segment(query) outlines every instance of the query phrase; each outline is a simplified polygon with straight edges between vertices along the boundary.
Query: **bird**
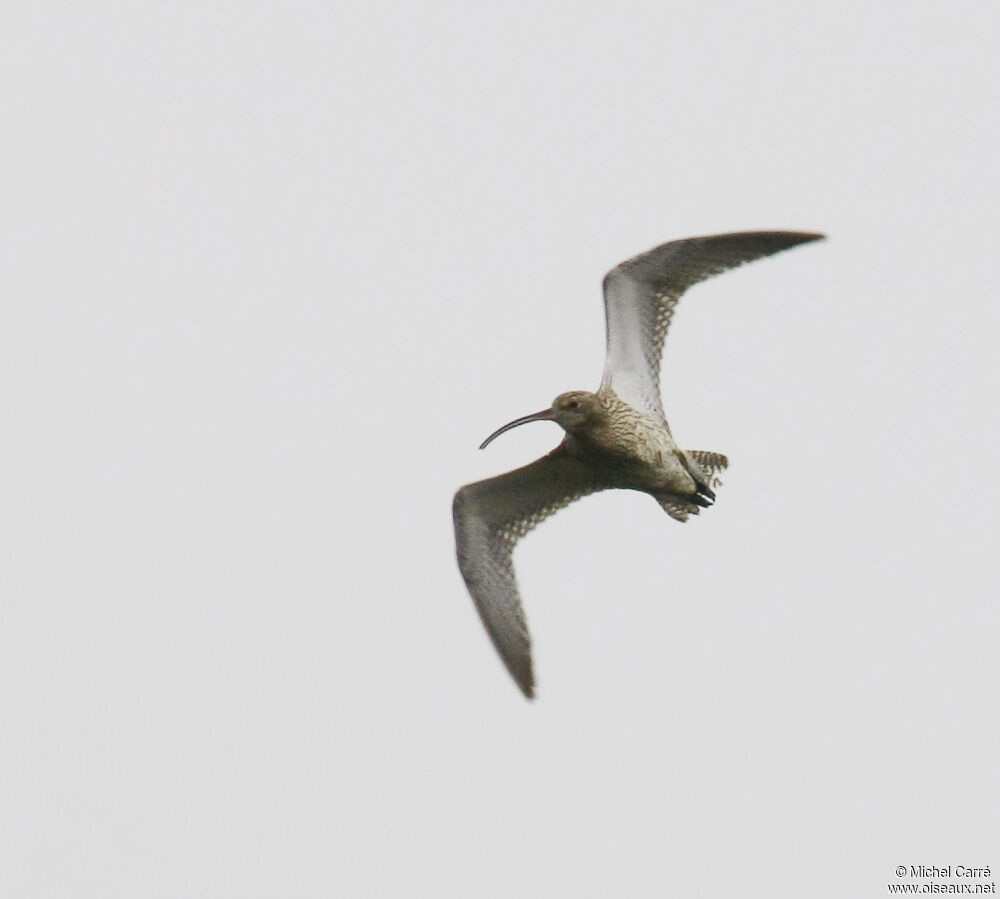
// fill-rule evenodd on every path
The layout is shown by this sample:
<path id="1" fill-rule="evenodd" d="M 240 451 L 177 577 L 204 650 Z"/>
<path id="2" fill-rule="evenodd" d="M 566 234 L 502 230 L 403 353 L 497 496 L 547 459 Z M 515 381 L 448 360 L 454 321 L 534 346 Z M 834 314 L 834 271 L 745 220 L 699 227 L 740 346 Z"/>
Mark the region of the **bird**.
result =
<path id="1" fill-rule="evenodd" d="M 453 515 L 459 568 L 485 629 L 513 680 L 528 699 L 535 698 L 535 683 L 530 636 L 512 563 L 515 544 L 546 518 L 584 496 L 608 489 L 628 489 L 650 494 L 671 518 L 683 522 L 714 502 L 721 472 L 728 467 L 728 458 L 720 452 L 681 450 L 675 442 L 662 405 L 659 386 L 663 345 L 678 301 L 689 288 L 710 277 L 752 261 L 825 237 L 821 234 L 789 231 L 758 231 L 711 235 L 667 242 L 617 265 L 603 279 L 607 342 L 604 372 L 597 392 L 575 390 L 560 394 L 547 409 L 518 418 L 497 429 L 479 447 L 484 449 L 503 432 L 533 421 L 555 421 L 566 433 L 557 448 L 524 467 L 459 488 L 453 499 Z"/>

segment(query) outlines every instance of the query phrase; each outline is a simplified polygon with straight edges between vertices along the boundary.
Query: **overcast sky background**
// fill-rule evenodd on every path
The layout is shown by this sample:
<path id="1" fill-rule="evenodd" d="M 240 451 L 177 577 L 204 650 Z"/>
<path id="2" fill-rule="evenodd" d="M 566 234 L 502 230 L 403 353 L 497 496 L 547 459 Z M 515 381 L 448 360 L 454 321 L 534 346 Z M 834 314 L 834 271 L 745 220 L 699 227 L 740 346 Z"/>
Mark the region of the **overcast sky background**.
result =
<path id="1" fill-rule="evenodd" d="M 3 13 L 0 238 L 0 529 L 0 894 L 12 897 L 804 897 L 884 896 L 898 864 L 990 865 L 1000 880 L 997 519 L 998 273 L 997 269 L 999 14 L 990 2 L 808 3 L 588 3 L 16 3 Z M 562 512 L 522 543 L 515 557 L 535 649 L 540 699 L 528 704 L 500 666 L 454 563 L 450 502 L 456 487 L 528 462 L 559 441 L 555 425 L 533 424 L 476 451 L 491 430 L 573 388 L 596 389 L 603 363 L 602 274 L 623 259 L 666 240 L 727 230 L 823 230 L 830 238 L 697 286 L 676 313 L 664 362 L 664 406 L 682 446 L 728 453 L 732 465 L 714 508 L 682 527 L 639 493 L 601 493 Z"/>

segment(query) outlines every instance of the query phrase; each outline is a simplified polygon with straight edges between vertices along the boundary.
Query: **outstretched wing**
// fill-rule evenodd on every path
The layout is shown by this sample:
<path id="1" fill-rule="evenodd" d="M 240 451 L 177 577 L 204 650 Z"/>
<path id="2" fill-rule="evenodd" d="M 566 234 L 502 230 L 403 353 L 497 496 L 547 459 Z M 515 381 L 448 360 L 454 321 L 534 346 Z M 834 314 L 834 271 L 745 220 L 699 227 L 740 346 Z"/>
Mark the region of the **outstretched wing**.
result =
<path id="1" fill-rule="evenodd" d="M 533 697 L 534 687 L 530 640 L 512 562 L 512 551 L 516 542 L 544 519 L 582 496 L 602 489 L 592 469 L 560 446 L 551 453 L 524 467 L 494 478 L 464 486 L 455 495 L 453 509 L 459 567 L 485 627 L 509 672 L 527 697 Z"/>
<path id="2" fill-rule="evenodd" d="M 687 289 L 700 281 L 740 265 L 804 243 L 823 238 L 821 234 L 793 232 L 745 232 L 694 238 L 666 243 L 621 264 L 607 274 L 604 283 L 607 329 L 607 356 L 601 387 L 610 387 L 624 400 L 639 409 L 663 417 L 659 386 L 660 365 L 664 341 L 676 304 Z"/>

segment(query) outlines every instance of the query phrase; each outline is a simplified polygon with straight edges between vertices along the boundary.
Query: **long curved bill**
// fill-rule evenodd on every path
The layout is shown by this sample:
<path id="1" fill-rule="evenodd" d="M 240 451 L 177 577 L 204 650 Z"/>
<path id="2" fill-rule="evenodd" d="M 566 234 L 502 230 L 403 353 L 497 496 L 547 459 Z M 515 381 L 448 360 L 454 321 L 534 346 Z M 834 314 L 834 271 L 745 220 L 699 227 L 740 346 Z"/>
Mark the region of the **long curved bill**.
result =
<path id="1" fill-rule="evenodd" d="M 479 449 L 483 449 L 497 437 L 503 433 L 513 428 L 523 424 L 535 421 L 549 421 L 554 420 L 554 415 L 551 409 L 547 409 L 517 419 L 506 424 L 501 427 L 492 434 L 480 445 Z"/>

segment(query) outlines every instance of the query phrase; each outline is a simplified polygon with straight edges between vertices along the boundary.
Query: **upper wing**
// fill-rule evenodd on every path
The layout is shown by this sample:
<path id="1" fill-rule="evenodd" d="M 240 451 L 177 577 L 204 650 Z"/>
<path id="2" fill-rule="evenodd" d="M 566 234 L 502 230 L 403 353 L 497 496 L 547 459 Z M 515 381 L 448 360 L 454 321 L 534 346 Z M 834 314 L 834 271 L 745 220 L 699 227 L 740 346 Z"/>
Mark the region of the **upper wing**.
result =
<path id="1" fill-rule="evenodd" d="M 459 567 L 490 637 L 508 670 L 527 697 L 532 698 L 534 689 L 530 639 L 520 599 L 512 562 L 514 544 L 545 518 L 579 498 L 602 488 L 593 470 L 561 447 L 528 465 L 498 477 L 464 486 L 455 495 L 453 509 Z"/>
<path id="2" fill-rule="evenodd" d="M 621 264 L 607 274 L 604 283 L 607 329 L 607 356 L 601 387 L 610 387 L 624 400 L 639 409 L 663 417 L 659 386 L 660 365 L 664 341 L 676 303 L 688 288 L 707 278 L 750 261 L 823 237 L 819 234 L 792 232 L 745 232 L 694 238 L 666 243 Z"/>

